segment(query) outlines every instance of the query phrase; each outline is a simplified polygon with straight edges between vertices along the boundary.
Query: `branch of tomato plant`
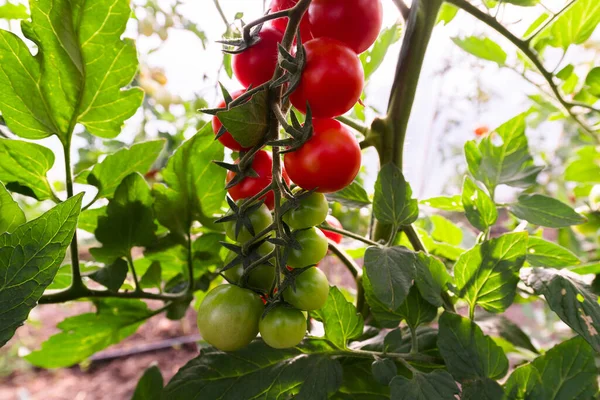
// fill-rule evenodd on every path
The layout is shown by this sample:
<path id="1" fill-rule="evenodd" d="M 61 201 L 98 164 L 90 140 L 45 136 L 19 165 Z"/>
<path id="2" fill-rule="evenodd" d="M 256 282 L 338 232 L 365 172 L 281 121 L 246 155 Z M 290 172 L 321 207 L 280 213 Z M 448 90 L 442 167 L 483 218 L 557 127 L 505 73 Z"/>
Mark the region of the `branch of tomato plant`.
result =
<path id="1" fill-rule="evenodd" d="M 410 9 L 403 0 L 392 0 L 395 4 L 396 6 L 399 10 L 402 16 L 405 21 L 409 18 Z"/>
<path id="2" fill-rule="evenodd" d="M 358 121 L 346 116 L 339 116 L 335 118 L 335 119 L 352 128 L 360 133 L 364 136 L 366 137 L 368 133 L 369 129 L 369 128 L 360 121 Z"/>
<path id="3" fill-rule="evenodd" d="M 323 224 L 319 226 L 320 229 L 329 231 L 340 234 L 353 239 L 363 242 L 363 243 L 378 247 L 381 246 L 381 243 L 376 242 L 364 237 L 361 235 L 342 229 L 334 228 L 328 225 Z"/>
<path id="4" fill-rule="evenodd" d="M 533 32 L 526 38 L 523 40 L 528 44 L 538 35 L 542 32 L 557 18 L 573 5 L 577 0 L 572 0 L 563 7 L 563 8 L 556 13 L 553 14 L 550 18 L 546 20 Z"/>
<path id="5" fill-rule="evenodd" d="M 576 105 L 566 100 L 561 93 L 558 86 L 553 79 L 554 75 L 546 69 L 542 62 L 533 49 L 530 47 L 531 41 L 535 36 L 532 36 L 524 40 L 516 36 L 500 23 L 497 19 L 490 15 L 485 13 L 475 6 L 471 4 L 466 0 L 445 0 L 448 2 L 460 8 L 486 24 L 495 30 L 516 46 L 529 60 L 536 68 L 548 84 L 556 99 L 562 107 L 569 115 L 591 139 L 600 144 L 600 136 L 596 134 L 592 128 L 572 110 Z"/>

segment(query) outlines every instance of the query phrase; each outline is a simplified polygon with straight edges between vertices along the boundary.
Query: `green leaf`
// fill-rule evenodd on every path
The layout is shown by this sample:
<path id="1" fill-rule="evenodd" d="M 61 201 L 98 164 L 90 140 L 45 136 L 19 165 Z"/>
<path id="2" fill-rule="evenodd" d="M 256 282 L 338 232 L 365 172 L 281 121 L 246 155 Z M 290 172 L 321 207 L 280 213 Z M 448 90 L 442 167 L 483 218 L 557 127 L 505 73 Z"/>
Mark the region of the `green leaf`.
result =
<path id="1" fill-rule="evenodd" d="M 508 360 L 500 347 L 494 343 L 493 339 L 485 335 L 476 323 L 455 314 L 444 312 L 440 318 L 439 323 L 438 345 L 447 367 L 452 376 L 460 382 L 464 382 L 481 378 L 500 379 L 508 372 Z"/>
<path id="2" fill-rule="evenodd" d="M 156 225 L 154 223 L 154 215 L 152 210 L 153 200 L 148 185 L 142 176 L 137 173 L 133 173 L 124 179 L 117 188 L 113 198 L 107 206 L 107 216 L 98 218 L 98 226 L 95 232 L 96 238 L 104 247 L 91 249 L 93 256 L 104 262 L 111 262 L 120 257 L 131 257 L 131 248 L 138 246 L 150 246 L 155 240 Z"/>
<path id="3" fill-rule="evenodd" d="M 156 366 L 152 366 L 146 370 L 137 385 L 135 391 L 131 400 L 160 400 L 164 384 L 162 375 L 160 369 Z"/>
<path id="4" fill-rule="evenodd" d="M 123 284 L 127 275 L 128 269 L 128 265 L 126 261 L 122 259 L 117 259 L 116 261 L 109 265 L 94 272 L 93 274 L 89 275 L 89 278 L 106 287 L 110 291 L 117 292 Z"/>
<path id="5" fill-rule="evenodd" d="M 327 200 L 337 202 L 351 208 L 360 208 L 365 207 L 371 204 L 371 202 L 366 191 L 360 184 L 355 181 L 345 188 L 340 191 L 328 194 L 327 195 Z"/>
<path id="6" fill-rule="evenodd" d="M 585 146 L 578 150 L 576 158 L 569 163 L 566 168 L 564 178 L 564 180 L 591 184 L 600 183 L 600 150 L 593 146 Z"/>
<path id="7" fill-rule="evenodd" d="M 469 170 L 474 178 L 484 183 L 488 189 L 490 193 L 494 193 L 497 186 L 501 184 L 505 184 L 510 186 L 526 188 L 534 184 L 538 175 L 543 168 L 533 165 L 533 159 L 529 153 L 527 138 L 525 134 L 525 114 L 520 114 L 495 130 L 502 143 L 499 147 L 494 144 L 496 135 L 490 135 L 479 142 L 473 141 L 466 142 L 465 152 Z"/>
<path id="8" fill-rule="evenodd" d="M 600 21 L 600 4 L 595 0 L 577 0 L 572 6 L 553 21 L 544 31 L 540 33 L 536 40 L 546 40 L 550 46 L 561 48 L 565 50 L 572 44 L 581 44 L 587 41 L 591 36 Z"/>
<path id="9" fill-rule="evenodd" d="M 528 7 L 534 6 L 538 4 L 540 0 L 504 0 L 505 3 L 509 3 L 517 6 Z"/>
<path id="10" fill-rule="evenodd" d="M 387 248 L 373 247 L 369 247 L 365 254 L 365 271 L 372 286 L 375 296 L 390 310 L 396 310 L 405 300 L 416 276 L 416 259 L 414 253 L 403 247 L 391 247 Z"/>
<path id="11" fill-rule="evenodd" d="M 34 41 L 38 48 L 38 54 L 34 57 L 21 39 L 10 32 L 0 30 L 0 110 L 9 128 L 17 135 L 31 139 L 39 139 L 53 135 L 58 135 L 65 144 L 69 140 L 76 122 L 83 124 L 91 134 L 106 138 L 112 138 L 118 135 L 125 120 L 132 116 L 142 102 L 143 92 L 137 88 L 122 90 L 134 77 L 138 67 L 135 47 L 132 41 L 122 41 L 121 37 L 131 14 L 128 0 L 102 0 L 76 7 L 66 0 L 42 0 L 30 2 L 32 22 L 24 24 L 24 30 L 28 38 Z"/>
<path id="12" fill-rule="evenodd" d="M 223 67 L 227 75 L 230 79 L 233 77 L 232 60 L 232 55 L 227 53 L 223 53 Z"/>
<path id="13" fill-rule="evenodd" d="M 494 225 L 498 218 L 498 214 L 496 206 L 494 202 L 487 193 L 480 189 L 469 177 L 465 177 L 463 185 L 462 200 L 465 210 L 466 217 L 474 227 L 481 231 L 485 231 L 490 227 Z"/>
<path id="14" fill-rule="evenodd" d="M 438 14 L 436 24 L 441 22 L 445 25 L 447 25 L 454 19 L 458 12 L 459 8 L 449 3 L 443 3 Z"/>
<path id="15" fill-rule="evenodd" d="M 345 358 L 341 360 L 343 371 L 343 377 L 342 384 L 338 392 L 332 398 L 332 400 L 389 400 L 389 387 L 381 384 L 374 379 L 372 372 L 372 368 L 370 360 L 366 360 L 353 358 Z"/>
<path id="16" fill-rule="evenodd" d="M 596 67 L 591 69 L 586 78 L 585 83 L 590 93 L 597 97 L 600 97 L 600 67 Z"/>
<path id="17" fill-rule="evenodd" d="M 17 227 L 25 223 L 26 221 L 25 215 L 19 206 L 17 202 L 15 202 L 10 194 L 6 189 L 4 185 L 0 181 L 0 234 L 13 232 Z"/>
<path id="18" fill-rule="evenodd" d="M 0 236 L 0 347 L 4 345 L 13 335 L 15 331 L 27 318 L 31 309 L 35 306 L 46 288 L 52 281 L 58 270 L 75 231 L 81 204 L 82 195 L 80 194 L 56 206 L 38 218 L 18 227 L 13 233 L 5 233 Z"/>
<path id="19" fill-rule="evenodd" d="M 597 377 L 599 373 L 594 360 L 594 350 L 579 336 L 557 345 L 530 363 L 515 370 L 511 375 L 506 383 L 505 388 L 507 399 L 524 399 L 565 400 L 591 399 L 598 393 L 598 384 Z"/>
<path id="20" fill-rule="evenodd" d="M 260 340 L 254 341 L 247 347 L 234 353 L 235 360 L 230 353 L 219 352 L 213 348 L 202 349 L 200 356 L 187 363 L 172 379 L 165 388 L 163 397 L 172 400 L 195 398 L 200 392 L 204 398 L 211 399 L 235 400 L 245 398 L 258 398 L 266 400 L 289 398 L 297 395 L 294 399 L 324 399 L 338 390 L 342 380 L 342 367 L 338 361 L 327 356 L 333 349 L 322 341 L 308 339 L 295 348 L 278 350 L 270 347 Z"/>
<path id="21" fill-rule="evenodd" d="M 558 72 L 554 75 L 558 78 L 564 81 L 568 79 L 573 73 L 575 68 L 572 64 L 569 64 L 563 68 Z"/>
<path id="22" fill-rule="evenodd" d="M 144 274 L 140 280 L 140 286 L 143 288 L 158 288 L 160 289 L 162 281 L 162 270 L 160 262 L 151 262 L 151 264 L 149 268 Z"/>
<path id="23" fill-rule="evenodd" d="M 78 223 L 78 228 L 93 234 L 96 230 L 98 225 L 98 220 L 103 217 L 107 217 L 107 206 L 97 208 L 84 210 L 80 215 Z"/>
<path id="24" fill-rule="evenodd" d="M 163 149 L 165 142 L 164 140 L 155 140 L 132 145 L 131 148 L 124 148 L 114 153 L 107 156 L 101 163 L 97 164 L 89 171 L 85 171 L 76 177 L 76 182 L 89 184 L 98 187 L 97 198 L 111 198 L 119 184 L 129 175 L 135 172 L 142 174 L 142 175 L 147 173 Z"/>
<path id="25" fill-rule="evenodd" d="M 532 343 L 528 335 L 517 325 L 504 316 L 484 312 L 482 317 L 478 312 L 476 315 L 476 321 L 486 332 L 490 332 L 492 336 L 501 338 L 507 341 L 513 345 L 530 351 L 534 353 L 540 353 Z"/>
<path id="26" fill-rule="evenodd" d="M 441 295 L 442 291 L 446 291 L 446 286 L 451 278 L 444 264 L 439 260 L 433 256 L 429 256 L 420 252 L 417 254 L 416 273 L 415 283 L 424 299 L 433 305 L 438 307 L 442 306 L 443 302 Z"/>
<path id="27" fill-rule="evenodd" d="M 517 217 L 536 225 L 553 228 L 559 228 L 572 226 L 581 224 L 585 222 L 585 218 L 577 213 L 569 206 L 553 198 L 538 194 L 526 194 L 519 196 L 517 203 L 510 204 L 509 210 Z"/>
<path id="28" fill-rule="evenodd" d="M 393 378 L 397 375 L 398 371 L 397 367 L 393 360 L 387 358 L 382 359 L 376 359 L 372 364 L 372 373 L 374 377 L 377 382 L 383 385 L 389 385 Z"/>
<path id="29" fill-rule="evenodd" d="M 459 292 L 458 296 L 465 299 L 472 308 L 477 304 L 490 312 L 497 313 L 505 311 L 512 303 L 516 292 L 516 288 L 519 280 L 519 271 L 523 265 L 526 257 L 528 232 L 519 232 L 506 234 L 500 237 L 479 244 L 462 255 L 454 266 L 455 283 Z"/>
<path id="30" fill-rule="evenodd" d="M 4 139 L 0 139 L 0 181 L 4 183 L 9 190 L 32 197 L 41 201 L 56 198 L 46 177 L 47 172 L 52 168 L 55 158 L 54 153 L 49 149 L 45 147 L 34 143 L 30 143 L 17 140 Z"/>
<path id="31" fill-rule="evenodd" d="M 392 329 L 398 327 L 403 318 L 403 316 L 396 312 L 396 310 L 389 307 L 377 298 L 370 282 L 367 274 L 363 274 L 363 286 L 365 293 L 365 298 L 374 317 L 380 326 Z"/>
<path id="32" fill-rule="evenodd" d="M 225 111 L 218 112 L 217 116 L 230 134 L 241 146 L 249 148 L 255 146 L 261 142 L 269 128 L 269 109 L 268 94 L 266 90 L 262 90 L 256 94 L 248 101 L 240 105 Z"/>
<path id="33" fill-rule="evenodd" d="M 132 335 L 143 322 L 152 315 L 146 304 L 140 300 L 128 299 L 107 299 L 100 301 L 96 301 L 97 312 L 83 314 L 67 318 L 57 325 L 61 332 L 52 336 L 42 344 L 41 349 L 33 352 L 25 357 L 33 365 L 44 368 L 52 368 L 69 367 L 82 361 L 99 351 Z"/>
<path id="34" fill-rule="evenodd" d="M 420 205 L 421 204 L 437 209 L 454 212 L 464 212 L 464 208 L 462 204 L 462 197 L 459 195 L 454 195 L 456 196 L 448 197 L 442 196 L 420 201 Z"/>
<path id="35" fill-rule="evenodd" d="M 169 160 L 166 168 L 162 171 L 163 177 L 168 187 L 158 184 L 153 186 L 153 194 L 155 198 L 155 212 L 160 223 L 175 233 L 182 235 L 187 234 L 192 222 L 201 215 L 211 216 L 220 212 L 225 195 L 224 184 L 226 173 L 225 169 L 219 167 L 211 161 L 216 160 L 222 160 L 224 155 L 223 147 L 219 142 L 214 140 L 211 124 L 206 124 L 196 135 L 182 145 Z"/>
<path id="36" fill-rule="evenodd" d="M 345 349 L 349 340 L 359 337 L 363 333 L 364 323 L 363 318 L 357 311 L 355 306 L 347 300 L 339 289 L 335 286 L 330 288 L 329 294 L 325 305 L 319 310 L 315 312 L 315 316 L 323 322 L 325 330 L 325 337 L 335 346 L 341 349 Z"/>
<path id="37" fill-rule="evenodd" d="M 0 19 L 10 20 L 25 19 L 29 18 L 29 14 L 28 14 L 26 6 L 23 4 L 18 4 L 6 3 L 0 6 Z"/>
<path id="38" fill-rule="evenodd" d="M 543 239 L 535 237 L 530 237 L 528 241 L 527 262 L 533 266 L 540 267 L 552 267 L 557 268 L 577 265 L 580 264 L 579 258 L 569 250 L 555 243 L 549 242 Z"/>
<path id="39" fill-rule="evenodd" d="M 395 377 L 391 383 L 391 395 L 394 400 L 455 400 L 460 391 L 451 375 L 445 371 L 435 371 L 427 374 L 419 373 L 414 374 L 412 379 L 408 379 L 402 376 Z"/>
<path id="40" fill-rule="evenodd" d="M 433 228 L 431 232 L 431 238 L 438 242 L 446 243 L 457 246 L 462 242 L 463 236 L 462 230 L 456 225 L 451 221 L 439 215 L 433 215 L 429 218 L 433 225 Z"/>
<path id="41" fill-rule="evenodd" d="M 471 36 L 463 39 L 456 37 L 452 38 L 453 42 L 465 51 L 479 58 L 490 61 L 496 62 L 499 66 L 503 66 L 506 62 L 507 54 L 497 43 L 486 37 L 482 38 Z"/>
<path id="42" fill-rule="evenodd" d="M 589 342 L 596 351 L 600 352 L 600 336 L 597 329 L 600 325 L 600 305 L 598 301 L 598 296 L 593 293 L 587 285 L 577 279 L 577 277 L 564 270 L 534 268 L 521 271 L 521 278 L 527 286 L 531 287 L 537 295 L 543 295 L 550 308 L 570 327 Z"/>
<path id="43" fill-rule="evenodd" d="M 570 268 L 569 267 L 569 271 L 582 275 L 591 274 L 600 274 L 600 262 L 593 262 Z"/>
<path id="44" fill-rule="evenodd" d="M 504 392 L 502 387 L 495 381 L 488 378 L 482 378 L 464 383 L 462 386 L 462 393 L 461 400 L 504 400 Z"/>
<path id="45" fill-rule="evenodd" d="M 365 82 L 367 82 L 372 75 L 381 65 L 385 57 L 390 46 L 395 43 L 401 38 L 402 32 L 402 25 L 397 23 L 383 30 L 374 44 L 371 49 L 359 55 L 364 70 Z"/>
<path id="46" fill-rule="evenodd" d="M 383 166 L 379 173 L 375 186 L 375 193 L 373 207 L 373 211 L 378 221 L 396 226 L 397 228 L 403 225 L 408 225 L 414 222 L 418 217 L 418 201 L 412 198 L 412 191 L 410 185 L 406 182 L 400 168 L 390 163 Z"/>
<path id="47" fill-rule="evenodd" d="M 415 285 L 410 290 L 408 295 L 400 307 L 395 312 L 403 318 L 411 330 L 415 330 L 419 326 L 433 321 L 437 316 L 437 308 L 425 300 Z"/>

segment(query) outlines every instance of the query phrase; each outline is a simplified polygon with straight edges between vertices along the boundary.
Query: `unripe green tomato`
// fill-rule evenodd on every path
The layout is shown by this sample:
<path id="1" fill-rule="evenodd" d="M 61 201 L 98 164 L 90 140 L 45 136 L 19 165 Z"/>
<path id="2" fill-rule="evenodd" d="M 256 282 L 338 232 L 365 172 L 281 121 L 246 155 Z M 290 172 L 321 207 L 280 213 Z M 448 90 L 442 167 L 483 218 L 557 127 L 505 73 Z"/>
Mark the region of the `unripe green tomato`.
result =
<path id="1" fill-rule="evenodd" d="M 281 349 L 293 347 L 299 344 L 304 337 L 307 327 L 307 322 L 306 318 L 300 310 L 295 309 L 282 306 L 277 306 L 261 319 L 259 325 L 259 329 L 262 339 L 270 346 L 277 349 Z"/>
<path id="2" fill-rule="evenodd" d="M 220 285 L 207 294 L 200 306 L 197 319 L 199 331 L 205 341 L 222 351 L 235 351 L 247 346 L 256 336 L 259 330 L 259 320 L 264 310 L 264 306 L 260 296 L 250 290 L 233 285 Z"/>
<path id="3" fill-rule="evenodd" d="M 576 211 L 578 212 L 587 219 L 587 222 L 577 225 L 572 226 L 573 230 L 578 233 L 585 236 L 593 236 L 597 235 L 600 228 L 600 211 L 590 211 L 586 206 L 585 209 L 579 208 Z"/>
<path id="4" fill-rule="evenodd" d="M 275 277 L 275 269 L 274 265 L 264 264 L 256 267 L 249 274 L 247 283 L 249 287 L 269 292 L 273 284 Z M 229 281 L 235 283 L 239 284 L 243 273 L 243 265 L 241 263 L 225 271 L 224 274 Z M 266 242 L 257 249 L 257 253 L 262 257 L 272 252 L 275 246 L 268 242 Z M 225 265 L 227 265 L 237 257 L 237 254 L 230 251 L 225 260 Z"/>
<path id="5" fill-rule="evenodd" d="M 589 199 L 591 207 L 595 210 L 596 210 L 600 211 L 600 185 L 595 185 L 592 189 L 589 195 Z"/>
<path id="6" fill-rule="evenodd" d="M 328 241 L 324 234 L 319 229 L 312 227 L 305 230 L 294 231 L 294 237 L 300 245 L 301 251 L 290 247 L 287 263 L 291 268 L 301 268 L 316 264 L 324 258 L 327 253 L 328 247 Z"/>
<path id="7" fill-rule="evenodd" d="M 329 290 L 329 283 L 327 277 L 320 269 L 314 267 L 305 271 L 295 278 L 295 289 L 291 287 L 286 288 L 283 294 L 284 300 L 293 306 L 301 310 L 310 311 L 321 309 L 327 301 Z"/>
<path id="8" fill-rule="evenodd" d="M 305 229 L 323 223 L 327 217 L 329 208 L 327 200 L 324 194 L 315 192 L 302 199 L 298 208 L 288 211 L 283 217 L 283 221 L 293 229 Z M 295 190 L 296 194 L 299 191 Z"/>
<path id="9" fill-rule="evenodd" d="M 254 230 L 254 234 L 258 234 L 274 222 L 272 216 L 266 205 L 263 204 L 257 209 L 247 215 L 250 219 L 250 221 Z M 236 221 L 228 221 L 224 223 L 227 237 L 239 243 L 244 243 L 250 240 L 254 237 L 243 224 L 237 238 L 235 237 L 236 227 Z"/>

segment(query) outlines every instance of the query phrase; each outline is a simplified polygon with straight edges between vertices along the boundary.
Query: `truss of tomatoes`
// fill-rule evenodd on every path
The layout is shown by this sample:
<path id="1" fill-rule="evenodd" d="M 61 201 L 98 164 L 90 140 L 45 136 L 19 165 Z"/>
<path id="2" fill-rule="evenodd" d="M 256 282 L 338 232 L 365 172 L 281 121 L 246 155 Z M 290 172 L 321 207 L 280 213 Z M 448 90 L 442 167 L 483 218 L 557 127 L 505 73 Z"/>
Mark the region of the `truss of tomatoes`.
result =
<path id="1" fill-rule="evenodd" d="M 241 262 L 231 268 L 239 257 L 234 252 L 228 255 L 225 264 L 231 266 L 223 274 L 231 284 L 218 286 L 205 297 L 198 313 L 198 326 L 204 340 L 222 351 L 234 351 L 245 347 L 260 333 L 263 340 L 273 348 L 295 347 L 303 338 L 307 327 L 306 311 L 319 310 L 325 303 L 330 289 L 325 273 L 315 267 L 327 253 L 328 239 L 339 244 L 342 238 L 340 234 L 328 230 L 322 231 L 315 227 L 325 222 L 332 227 L 340 229 L 341 225 L 329 212 L 327 200 L 324 194 L 339 191 L 351 184 L 359 172 L 362 156 L 359 144 L 353 132 L 335 119 L 349 111 L 359 100 L 364 84 L 364 72 L 358 54 L 368 49 L 376 40 L 382 25 L 382 0 L 313 0 L 300 25 L 300 32 L 306 56 L 306 62 L 299 84 L 290 97 L 291 104 L 304 114 L 308 103 L 312 113 L 313 134 L 302 146 L 284 155 L 283 178 L 288 185 L 296 184 L 295 194 L 304 194 L 298 204 L 282 217 L 298 246 L 288 249 L 288 270 L 300 269 L 293 286 L 284 289 L 282 295 L 285 301 L 277 305 L 264 315 L 265 304 L 258 293 L 267 293 L 274 285 L 276 274 L 274 259 L 252 268 L 242 285 L 243 267 Z M 233 57 L 232 67 L 237 80 L 245 87 L 256 87 L 270 80 L 277 66 L 278 48 L 288 23 L 287 18 L 280 18 L 272 21 L 259 32 L 259 41 Z M 252 235 L 269 229 L 273 222 L 274 195 L 272 191 L 263 196 L 264 204 L 252 210 L 248 217 L 252 226 L 250 231 L 246 225 L 236 232 L 235 220 L 225 223 L 228 238 L 241 245 L 251 240 L 262 242 L 253 252 L 255 259 L 263 259 L 273 252 L 274 245 Z M 255 154 L 250 168 L 257 174 L 245 178 L 228 189 L 229 196 L 239 203 L 258 194 L 272 182 L 272 153 L 262 150 Z M 218 138 L 224 146 L 234 151 L 248 151 L 226 132 Z M 270 11 L 275 12 L 291 8 L 299 0 L 271 0 Z M 212 122 L 214 133 L 220 132 L 222 125 L 216 115 Z M 228 171 L 227 184 L 234 178 L 236 172 Z M 231 94 L 233 100 L 243 94 L 243 90 Z M 218 107 L 227 105 L 223 101 Z"/>

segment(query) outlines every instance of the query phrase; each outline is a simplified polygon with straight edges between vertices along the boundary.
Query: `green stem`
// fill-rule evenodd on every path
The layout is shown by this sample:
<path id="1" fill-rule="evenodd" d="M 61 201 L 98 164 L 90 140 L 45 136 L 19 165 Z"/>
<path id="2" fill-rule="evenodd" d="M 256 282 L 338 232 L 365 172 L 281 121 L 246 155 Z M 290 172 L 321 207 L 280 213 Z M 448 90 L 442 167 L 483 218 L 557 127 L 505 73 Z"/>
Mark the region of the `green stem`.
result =
<path id="1" fill-rule="evenodd" d="M 362 124 L 362 122 L 358 121 L 346 116 L 340 116 L 335 118 L 335 119 L 352 128 L 361 133 L 363 136 L 367 136 L 369 129 L 368 127 Z"/>
<path id="2" fill-rule="evenodd" d="M 410 327 L 409 327 L 411 335 L 411 354 L 415 354 L 418 353 L 418 338 L 416 328 Z"/>
<path id="3" fill-rule="evenodd" d="M 128 253 L 126 258 L 130 269 L 133 276 L 135 287 L 135 292 L 139 292 L 138 293 L 142 291 L 137 274 L 137 273 L 135 269 L 133 259 L 131 255 L 131 253 Z"/>
<path id="4" fill-rule="evenodd" d="M 349 255 L 336 245 L 333 241 L 329 240 L 329 249 L 339 258 L 356 280 L 361 276 L 361 269 L 354 261 Z"/>
<path id="5" fill-rule="evenodd" d="M 329 231 L 340 234 L 347 237 L 354 239 L 373 246 L 381 246 L 381 244 L 377 242 L 373 241 L 358 234 L 342 229 L 334 228 L 328 225 L 320 225 L 319 228 L 323 230 Z"/>
<path id="6" fill-rule="evenodd" d="M 194 268 L 193 261 L 192 240 L 192 236 L 190 231 L 188 231 L 187 244 L 187 254 L 188 258 L 187 262 L 188 276 L 189 285 L 186 291 L 190 294 L 193 294 L 194 290 Z"/>
<path id="7" fill-rule="evenodd" d="M 157 294 L 140 291 L 141 292 L 117 292 L 94 290 L 83 286 L 82 288 L 75 290 L 71 289 L 56 293 L 45 295 L 40 299 L 39 304 L 53 304 L 60 303 L 87 298 L 110 298 L 133 299 L 157 300 L 164 301 L 175 301 L 182 300 L 188 297 L 188 293 L 168 294 L 169 293 Z"/>

